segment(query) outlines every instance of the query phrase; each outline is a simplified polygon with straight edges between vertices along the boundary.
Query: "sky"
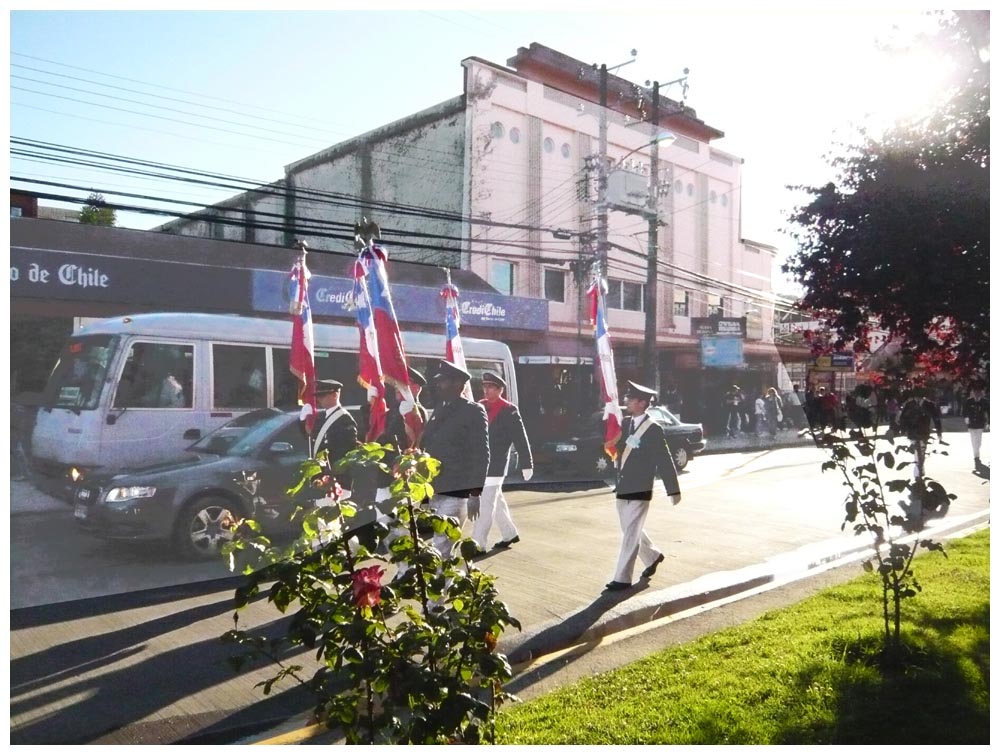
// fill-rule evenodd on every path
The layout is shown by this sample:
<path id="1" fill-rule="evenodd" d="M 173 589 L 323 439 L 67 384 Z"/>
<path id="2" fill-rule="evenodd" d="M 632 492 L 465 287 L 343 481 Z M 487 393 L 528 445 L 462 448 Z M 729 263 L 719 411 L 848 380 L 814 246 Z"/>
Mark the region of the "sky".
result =
<path id="1" fill-rule="evenodd" d="M 742 237 L 779 247 L 779 261 L 794 251 L 785 220 L 802 196 L 786 189 L 788 185 L 822 185 L 835 175 L 824 158 L 861 123 L 877 130 L 898 117 L 929 108 L 943 66 L 921 55 L 900 59 L 879 50 L 879 43 L 908 36 L 927 21 L 919 10 L 876 10 L 872 4 L 828 10 L 795 10 L 793 6 L 751 11 L 732 7 L 621 2 L 608 14 L 608 4 L 495 2 L 471 2 L 420 5 L 364 4 L 365 10 L 233 10 L 193 11 L 180 2 L 174 11 L 119 10 L 127 5 L 105 2 L 103 11 L 13 10 L 9 16 L 10 135 L 265 182 L 281 178 L 284 166 L 327 147 L 462 93 L 462 59 L 473 56 L 501 64 L 534 41 L 587 62 L 615 66 L 633 59 L 615 72 L 631 82 L 672 81 L 689 69 L 686 102 L 702 120 L 726 134 L 712 145 L 743 159 Z M 98 188 L 111 200 L 115 190 L 183 199 L 203 206 L 238 192 L 9 156 L 11 176 Z M 169 218 L 119 212 L 118 225 L 147 229 Z M 680 100 L 682 90 L 674 85 L 661 93 Z M 35 185 L 34 189 L 66 194 L 66 190 Z"/>

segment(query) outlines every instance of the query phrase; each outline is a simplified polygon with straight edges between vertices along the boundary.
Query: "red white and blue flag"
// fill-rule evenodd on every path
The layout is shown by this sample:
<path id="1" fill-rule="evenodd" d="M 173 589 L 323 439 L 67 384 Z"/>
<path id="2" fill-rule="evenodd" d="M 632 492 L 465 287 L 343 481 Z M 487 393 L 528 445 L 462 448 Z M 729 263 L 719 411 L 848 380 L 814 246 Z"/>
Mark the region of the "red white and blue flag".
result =
<path id="1" fill-rule="evenodd" d="M 450 280 L 449 275 L 449 282 L 442 288 L 441 295 L 445 302 L 446 354 L 446 359 L 467 372 L 467 367 L 459 331 L 460 325 L 459 290 Z M 462 394 L 470 401 L 474 400 L 470 383 L 466 382 Z"/>
<path id="2" fill-rule="evenodd" d="M 620 437 L 623 420 L 619 404 L 617 384 L 612 348 L 607 323 L 605 298 L 607 291 L 607 283 L 602 277 L 596 277 L 588 292 L 591 302 L 591 321 L 595 328 L 598 366 L 600 371 L 602 400 L 604 401 L 605 438 L 604 447 L 608 456 L 614 460 L 617 456 L 616 445 Z"/>
<path id="3" fill-rule="evenodd" d="M 366 440 L 371 441 L 376 439 L 384 432 L 386 421 L 385 385 L 383 380 L 378 350 L 378 338 L 368 292 L 366 265 L 359 259 L 354 263 L 352 301 L 355 309 L 360 338 L 359 353 L 359 369 L 358 382 L 366 389 L 369 403 L 369 420 Z"/>
<path id="4" fill-rule="evenodd" d="M 316 379 L 315 374 L 313 325 L 308 290 L 308 283 L 311 276 L 303 254 L 293 266 L 290 275 L 289 298 L 289 310 L 292 317 L 293 327 L 289 363 L 289 369 L 299 382 L 298 401 L 301 407 L 300 418 L 305 421 L 307 432 L 311 434 L 314 426 L 316 401 L 315 396 Z"/>
<path id="5" fill-rule="evenodd" d="M 413 389 L 410 384 L 407 359 L 392 302 L 386 267 L 387 253 L 382 247 L 374 244 L 361 252 L 361 258 L 368 270 L 368 291 L 378 345 L 377 352 L 384 382 L 394 387 L 400 399 L 400 410 L 403 415 L 410 441 L 416 448 L 423 431 L 423 420 L 417 412 Z"/>

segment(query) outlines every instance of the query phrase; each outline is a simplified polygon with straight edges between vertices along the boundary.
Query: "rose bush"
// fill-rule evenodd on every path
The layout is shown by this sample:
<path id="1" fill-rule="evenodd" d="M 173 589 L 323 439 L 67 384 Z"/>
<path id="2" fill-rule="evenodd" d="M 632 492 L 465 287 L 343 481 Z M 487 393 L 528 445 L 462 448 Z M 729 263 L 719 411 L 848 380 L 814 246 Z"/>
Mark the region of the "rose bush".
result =
<path id="1" fill-rule="evenodd" d="M 283 549 L 259 534 L 237 537 L 225 548 L 232 569 L 238 551 L 256 551 L 259 566 L 246 568 L 247 582 L 237 589 L 234 627 L 223 638 L 244 648 L 232 663 L 239 669 L 249 660 L 263 657 L 273 662 L 278 670 L 261 685 L 265 694 L 282 681 L 305 683 L 317 696 L 316 719 L 341 732 L 348 743 L 436 744 L 492 742 L 494 717 L 500 703 L 514 698 L 502 689 L 513 673 L 506 657 L 496 651 L 500 635 L 509 626 L 521 627 L 498 596 L 493 577 L 474 567 L 475 542 L 462 538 L 457 520 L 433 515 L 422 503 L 433 495 L 432 482 L 440 463 L 417 450 L 398 454 L 393 447 L 366 442 L 332 466 L 323 458 L 306 460 L 300 469 L 301 479 L 287 491 L 290 496 L 324 492 L 323 506 L 310 502 L 301 507 L 302 535 Z M 349 464 L 356 470 L 377 468 L 392 475 L 389 501 L 361 509 L 354 502 L 339 500 L 335 474 Z M 239 629 L 240 610 L 265 590 L 269 601 L 282 613 L 295 609 L 287 632 L 274 640 Z M 456 554 L 437 552 L 427 539 L 433 533 L 445 533 L 458 545 Z M 302 663 L 288 661 L 292 653 L 306 649 L 315 651 L 316 669 L 310 674 Z M 391 471 L 385 460 L 395 458 Z M 387 581 L 388 567 L 396 570 Z"/>

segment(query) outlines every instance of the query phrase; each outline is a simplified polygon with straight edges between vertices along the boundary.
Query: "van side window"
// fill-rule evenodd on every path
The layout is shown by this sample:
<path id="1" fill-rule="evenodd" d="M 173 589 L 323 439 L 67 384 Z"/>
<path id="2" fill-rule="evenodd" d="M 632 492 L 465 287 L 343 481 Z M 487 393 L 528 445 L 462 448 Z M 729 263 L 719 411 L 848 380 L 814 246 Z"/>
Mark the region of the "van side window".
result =
<path id="1" fill-rule="evenodd" d="M 193 376 L 193 345 L 188 345 L 141 342 L 135 342 L 131 346 L 117 389 L 113 406 L 117 408 L 191 408 L 193 404 L 192 380 Z"/>
<path id="2" fill-rule="evenodd" d="M 265 408 L 267 404 L 266 361 L 266 351 L 264 347 L 212 344 L 213 408 Z"/>
<path id="3" fill-rule="evenodd" d="M 358 357 L 356 352 L 352 353 L 336 351 L 315 350 L 315 366 L 317 380 L 330 379 L 335 379 L 343 383 L 343 388 L 341 392 L 341 404 L 345 406 L 367 406 L 367 397 L 365 389 L 358 383 Z"/>
<path id="4" fill-rule="evenodd" d="M 274 387 L 274 397 L 273 406 L 280 409 L 295 409 L 298 405 L 298 394 L 299 384 L 297 379 L 291 372 L 289 368 L 290 350 L 285 348 L 271 347 Z"/>

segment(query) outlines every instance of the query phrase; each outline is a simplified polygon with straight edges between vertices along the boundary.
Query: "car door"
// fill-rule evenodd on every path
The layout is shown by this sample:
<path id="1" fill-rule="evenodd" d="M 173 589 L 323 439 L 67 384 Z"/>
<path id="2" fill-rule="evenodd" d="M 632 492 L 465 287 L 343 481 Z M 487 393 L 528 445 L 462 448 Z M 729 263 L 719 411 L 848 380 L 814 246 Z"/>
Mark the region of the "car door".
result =
<path id="1" fill-rule="evenodd" d="M 298 483 L 300 465 L 308 456 L 308 441 L 300 423 L 295 419 L 291 419 L 289 424 L 271 436 L 257 453 L 260 462 L 256 475 L 256 484 L 253 496 L 255 508 L 254 517 L 269 530 L 297 530 L 301 521 L 301 514 L 292 521 L 292 515 L 297 506 L 307 506 L 310 500 L 320 497 L 320 492 L 308 485 L 293 499 L 286 494 L 288 489 Z"/>

